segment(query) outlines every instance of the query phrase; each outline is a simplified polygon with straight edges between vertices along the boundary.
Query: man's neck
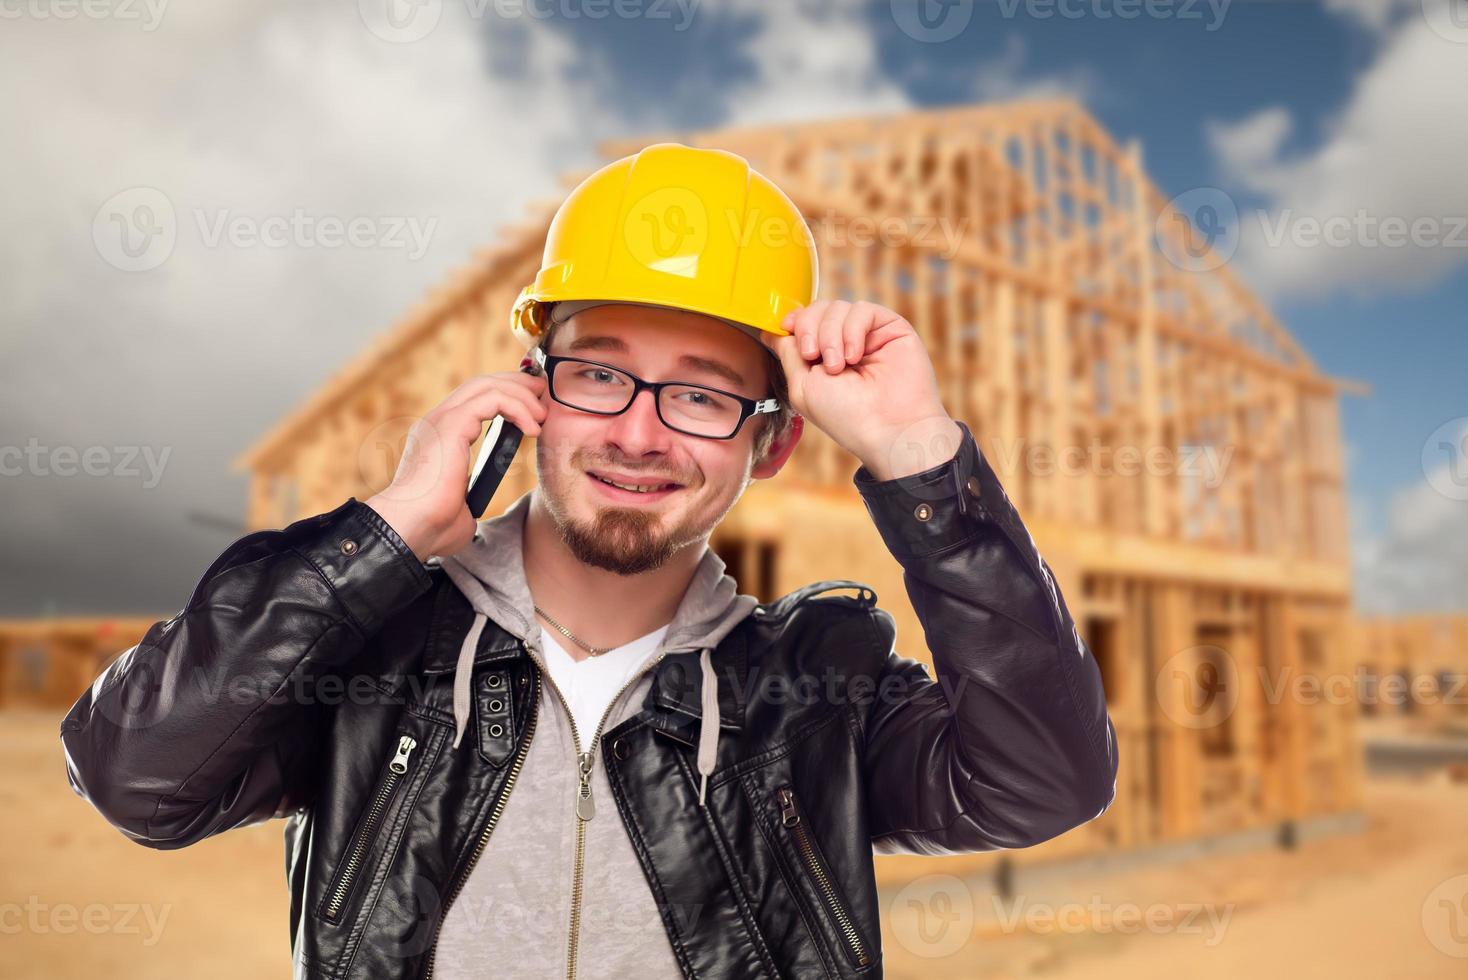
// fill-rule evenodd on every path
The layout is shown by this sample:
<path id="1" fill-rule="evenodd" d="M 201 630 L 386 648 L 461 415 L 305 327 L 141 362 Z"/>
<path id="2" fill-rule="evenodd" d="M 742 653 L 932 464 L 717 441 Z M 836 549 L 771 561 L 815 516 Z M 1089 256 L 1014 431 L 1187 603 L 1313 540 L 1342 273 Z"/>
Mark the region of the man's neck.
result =
<path id="1" fill-rule="evenodd" d="M 634 575 L 623 575 L 585 564 L 568 550 L 538 490 L 533 495 L 524 526 L 523 561 L 527 583 L 537 605 L 582 641 L 600 648 L 620 646 L 650 633 L 671 622 L 701 560 L 706 542 L 684 547 L 660 568 Z M 573 658 L 580 661 L 590 654 L 569 641 L 562 645 Z"/>

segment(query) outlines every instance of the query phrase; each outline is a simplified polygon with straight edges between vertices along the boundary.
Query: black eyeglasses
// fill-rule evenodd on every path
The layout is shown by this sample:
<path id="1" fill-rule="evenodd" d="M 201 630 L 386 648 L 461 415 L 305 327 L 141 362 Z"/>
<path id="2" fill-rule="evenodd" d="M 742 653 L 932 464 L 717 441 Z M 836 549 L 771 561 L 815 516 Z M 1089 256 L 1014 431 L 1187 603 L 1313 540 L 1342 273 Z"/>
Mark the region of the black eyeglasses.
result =
<path id="1" fill-rule="evenodd" d="M 682 382 L 647 382 L 624 370 L 600 362 L 547 354 L 538 346 L 530 353 L 536 364 L 545 372 L 550 396 L 556 401 L 578 411 L 609 416 L 623 414 L 644 389 L 652 391 L 658 417 L 665 426 L 678 432 L 705 438 L 725 440 L 733 438 L 750 416 L 778 412 L 780 402 L 773 398 L 754 400 L 717 388 Z"/>

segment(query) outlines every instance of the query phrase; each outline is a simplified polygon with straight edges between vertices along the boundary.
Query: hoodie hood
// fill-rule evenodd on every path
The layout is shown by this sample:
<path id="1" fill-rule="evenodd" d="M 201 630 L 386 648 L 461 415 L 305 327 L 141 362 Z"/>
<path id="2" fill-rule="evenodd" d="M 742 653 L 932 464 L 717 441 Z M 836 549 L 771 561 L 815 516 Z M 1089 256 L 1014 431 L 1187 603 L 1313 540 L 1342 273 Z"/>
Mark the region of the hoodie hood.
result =
<path id="1" fill-rule="evenodd" d="M 536 664 L 545 670 L 539 658 L 540 632 L 523 564 L 523 534 L 532 494 L 527 491 L 500 516 L 479 522 L 473 541 L 453 555 L 439 558 L 443 569 L 472 606 L 475 616 L 461 646 L 453 679 L 454 747 L 458 746 L 467 725 L 470 708 L 472 663 L 485 623 L 490 619 L 523 641 L 537 656 Z M 759 603 L 755 597 L 738 593 L 737 582 L 725 572 L 725 563 L 707 546 L 661 643 L 639 667 L 638 674 L 664 653 L 700 651 L 702 713 L 697 752 L 701 805 L 707 778 L 715 764 L 719 724 L 717 676 L 711 665 L 711 652 Z"/>

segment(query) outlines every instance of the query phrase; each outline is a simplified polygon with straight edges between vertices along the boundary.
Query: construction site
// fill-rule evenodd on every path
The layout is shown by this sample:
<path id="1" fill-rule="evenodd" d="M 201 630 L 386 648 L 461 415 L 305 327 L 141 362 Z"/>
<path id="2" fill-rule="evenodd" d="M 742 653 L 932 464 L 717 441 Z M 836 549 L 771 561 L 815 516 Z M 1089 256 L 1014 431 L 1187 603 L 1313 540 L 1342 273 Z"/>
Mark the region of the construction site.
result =
<path id="1" fill-rule="evenodd" d="M 938 874 L 994 882 L 1046 867 L 1161 875 L 1218 852 L 1252 864 L 1231 896 L 1269 879 L 1279 854 L 1313 846 L 1339 864 L 1363 836 L 1381 832 L 1405 848 L 1411 832 L 1399 823 L 1373 825 L 1362 725 L 1424 717 L 1440 726 L 1468 724 L 1468 617 L 1359 618 L 1353 608 L 1339 399 L 1361 391 L 1322 372 L 1286 330 L 1149 179 L 1141 145 L 1116 141 L 1080 105 L 1046 100 L 742 129 L 658 134 L 600 147 L 607 162 L 662 140 L 738 153 L 787 192 L 805 216 L 819 246 L 821 298 L 872 299 L 908 317 L 931 351 L 949 414 L 970 426 L 1055 574 L 1083 637 L 1101 667 L 1121 760 L 1115 804 L 1100 818 L 1034 848 L 942 858 L 878 857 L 878 881 L 891 894 Z M 390 481 L 410 425 L 470 376 L 514 369 L 522 355 L 506 325 L 518 288 L 535 277 L 556 200 L 545 200 L 498 234 L 454 278 L 423 299 L 236 460 L 249 482 L 247 527 L 271 529 L 373 494 Z M 898 622 L 898 651 L 930 661 L 896 561 L 888 555 L 850 481 L 859 462 L 810 427 L 781 476 L 752 485 L 712 542 L 743 590 L 765 601 L 821 578 L 867 583 Z M 150 618 L 0 622 L 0 708 L 61 712 L 106 663 L 169 611 Z M 903 970 L 900 922 L 893 921 L 891 976 L 967 976 L 962 954 Z M 1356 695 L 1387 677 L 1428 678 L 1436 697 L 1401 701 Z M 487 518 L 535 485 L 534 453 L 521 451 Z M 1461 807 L 1466 790 L 1444 782 L 1442 807 Z M 1023 975 L 1028 967 L 1008 959 L 984 975 Z M 1347 677 L 1347 697 L 1305 697 L 1300 690 L 1334 690 Z M 1049 948 L 1020 958 L 1037 969 L 1058 955 Z M 287 900 L 277 857 L 264 874 Z M 564 174 L 568 191 L 592 170 Z M 282 913 L 270 938 L 284 940 Z"/>
<path id="2" fill-rule="evenodd" d="M 1349 670 L 1350 592 L 1336 387 L 1225 267 L 1199 273 L 1172 263 L 1199 243 L 1158 241 L 1158 233 L 1185 234 L 1186 224 L 1158 220 L 1168 199 L 1147 180 L 1140 148 L 1118 146 L 1078 105 L 1059 103 L 978 108 L 806 126 L 667 135 L 666 139 L 736 152 L 777 183 L 803 211 L 819 245 L 822 298 L 870 298 L 905 315 L 928 343 L 950 415 L 969 423 L 1052 568 L 1100 665 L 1126 765 L 1116 803 L 1104 818 L 1022 858 L 1154 843 L 1348 813 L 1359 807 L 1359 765 L 1349 708 L 1307 711 L 1294 703 L 1266 704 L 1261 688 L 1222 680 L 1285 668 L 1334 674 Z M 276 527 L 387 485 L 408 425 L 470 375 L 512 369 L 523 355 L 504 324 L 517 289 L 535 276 L 555 202 L 548 201 L 521 225 L 505 229 L 462 275 L 427 300 L 239 459 L 251 478 L 250 527 Z M 923 656 L 921 631 L 904 595 L 899 566 L 887 555 L 849 481 L 859 463 L 818 432 L 811 432 L 778 479 L 755 483 L 721 526 L 716 547 L 744 591 L 767 600 L 819 578 L 868 583 L 899 622 L 898 644 Z M 523 452 L 494 505 L 503 507 L 535 482 L 531 454 Z M 1216 671 L 1229 696 L 1193 699 L 1195 678 Z M 612 160 L 664 137 L 603 147 Z"/>

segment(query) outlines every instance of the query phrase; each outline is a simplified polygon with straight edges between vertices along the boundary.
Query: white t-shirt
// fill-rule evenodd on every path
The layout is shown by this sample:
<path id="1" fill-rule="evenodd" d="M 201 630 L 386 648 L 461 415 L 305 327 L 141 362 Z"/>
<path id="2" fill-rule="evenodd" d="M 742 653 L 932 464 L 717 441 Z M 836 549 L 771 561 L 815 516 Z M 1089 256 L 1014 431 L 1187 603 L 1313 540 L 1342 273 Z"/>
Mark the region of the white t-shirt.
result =
<path id="1" fill-rule="evenodd" d="M 579 661 L 574 660 L 562 645 L 560 636 L 542 626 L 542 647 L 548 671 L 571 711 L 582 751 L 587 749 L 599 723 L 613 699 L 645 660 L 658 646 L 671 624 L 667 624 L 652 632 L 597 656 L 589 656 Z"/>

